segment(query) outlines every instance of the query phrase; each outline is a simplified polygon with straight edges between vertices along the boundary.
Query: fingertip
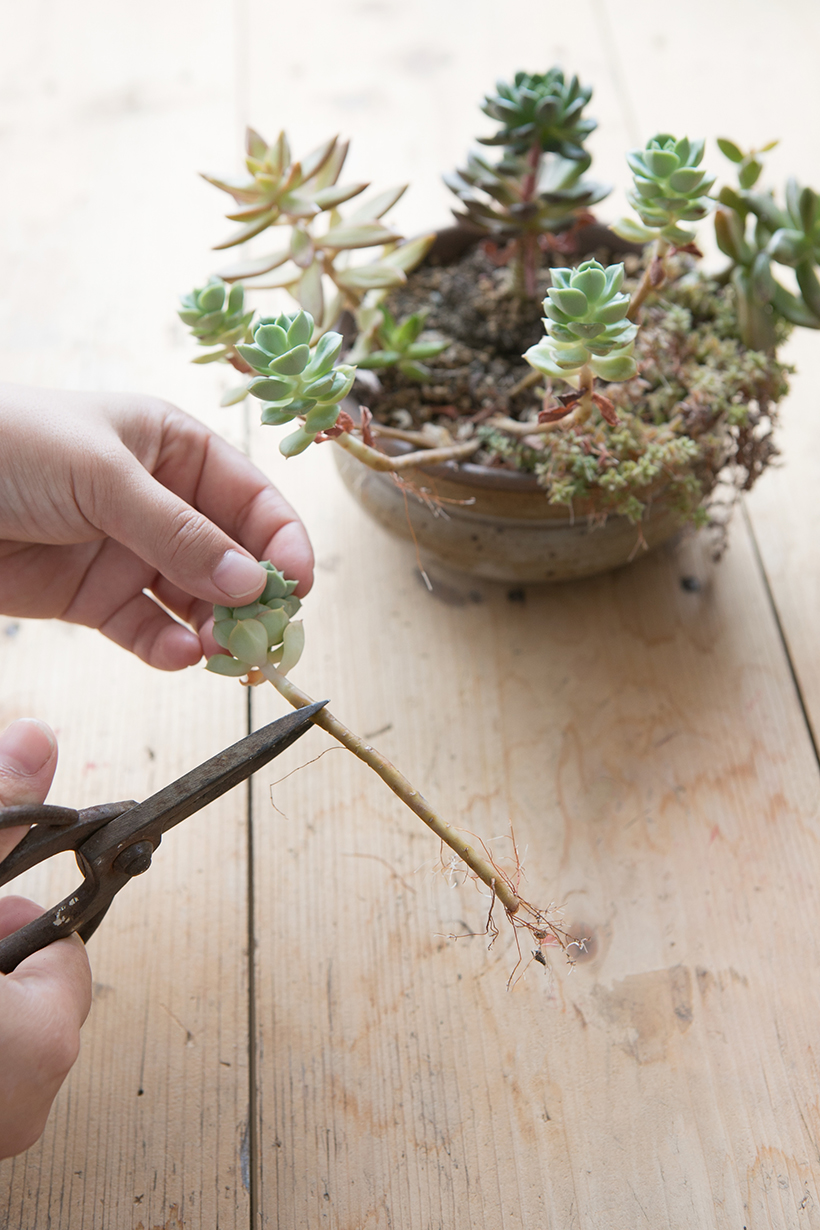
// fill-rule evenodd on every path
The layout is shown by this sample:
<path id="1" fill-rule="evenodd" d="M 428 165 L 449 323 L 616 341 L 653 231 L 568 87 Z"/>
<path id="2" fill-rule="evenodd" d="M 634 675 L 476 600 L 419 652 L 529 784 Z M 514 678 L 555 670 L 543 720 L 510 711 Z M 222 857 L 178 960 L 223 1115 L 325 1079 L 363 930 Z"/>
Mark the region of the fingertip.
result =
<path id="1" fill-rule="evenodd" d="M 251 557 L 229 548 L 222 556 L 212 575 L 213 584 L 220 590 L 225 599 L 229 600 L 225 605 L 239 605 L 243 599 L 251 601 L 261 593 L 267 579 L 264 569 Z"/>
<path id="2" fill-rule="evenodd" d="M 150 653 L 149 664 L 157 669 L 168 671 L 177 671 L 196 665 L 202 657 L 202 646 L 199 638 L 195 633 L 179 624 L 170 624 L 163 628 L 156 637 Z"/>

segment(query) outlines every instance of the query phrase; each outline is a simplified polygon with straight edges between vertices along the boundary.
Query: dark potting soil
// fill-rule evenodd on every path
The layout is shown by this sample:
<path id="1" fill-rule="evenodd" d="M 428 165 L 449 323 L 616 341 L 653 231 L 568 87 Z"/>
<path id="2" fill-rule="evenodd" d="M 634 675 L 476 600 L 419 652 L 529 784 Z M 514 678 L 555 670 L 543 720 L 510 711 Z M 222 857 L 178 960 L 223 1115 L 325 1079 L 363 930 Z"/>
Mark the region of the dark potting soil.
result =
<path id="1" fill-rule="evenodd" d="M 427 364 L 431 371 L 430 380 L 422 384 L 392 368 L 377 373 L 379 383 L 358 381 L 353 394 L 383 423 L 407 429 L 438 421 L 452 429 L 458 420 L 477 424 L 496 412 L 525 418 L 539 400 L 530 387 L 509 400 L 509 390 L 534 371 L 521 356 L 544 335 L 542 302 L 551 284 L 550 266 L 573 263 L 561 254 L 549 254 L 551 263 L 539 271 L 536 297 L 520 301 L 511 292 L 512 271 L 493 245 L 478 243 L 453 264 L 437 265 L 426 263 L 410 274 L 405 284 L 391 292 L 386 304 L 396 319 L 427 309 L 424 340 L 450 339 L 449 348 Z M 613 259 L 607 250 L 588 253 L 607 265 Z M 628 272 L 638 269 L 638 257 L 626 257 Z"/>

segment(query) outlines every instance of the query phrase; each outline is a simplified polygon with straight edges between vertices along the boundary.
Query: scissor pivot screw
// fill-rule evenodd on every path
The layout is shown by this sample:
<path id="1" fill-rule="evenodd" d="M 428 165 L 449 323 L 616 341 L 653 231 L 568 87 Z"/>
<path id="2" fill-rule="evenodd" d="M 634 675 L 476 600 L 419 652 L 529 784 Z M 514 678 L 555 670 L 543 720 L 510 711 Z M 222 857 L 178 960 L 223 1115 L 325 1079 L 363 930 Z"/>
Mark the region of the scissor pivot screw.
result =
<path id="1" fill-rule="evenodd" d="M 133 877 L 144 873 L 151 865 L 154 848 L 150 841 L 140 841 L 128 847 L 119 854 L 114 863 L 114 867 L 119 871 Z"/>

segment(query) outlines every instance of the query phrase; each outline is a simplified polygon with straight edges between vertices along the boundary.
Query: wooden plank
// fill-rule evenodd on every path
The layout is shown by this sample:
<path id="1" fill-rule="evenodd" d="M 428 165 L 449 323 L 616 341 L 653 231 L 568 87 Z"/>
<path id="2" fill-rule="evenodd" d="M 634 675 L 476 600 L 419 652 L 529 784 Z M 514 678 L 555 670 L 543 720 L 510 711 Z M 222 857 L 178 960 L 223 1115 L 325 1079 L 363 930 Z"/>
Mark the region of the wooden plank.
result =
<path id="1" fill-rule="evenodd" d="M 210 190 L 195 178 L 195 170 L 220 165 L 236 142 L 231 70 L 233 24 L 221 4 L 148 3 L 132 11 L 90 0 L 63 12 L 37 0 L 5 14 L 0 134 L 8 187 L 0 226 L 5 290 L 0 341 L 4 379 L 57 386 L 155 392 L 195 412 L 203 406 L 216 424 L 220 376 L 187 364 L 192 349 L 174 313 L 177 296 L 208 276 L 208 247 L 220 223 Z M 127 888 L 90 946 L 96 1000 L 83 1036 L 82 1055 L 61 1093 L 43 1141 L 22 1158 L 0 1165 L 0 1225 L 17 1230 L 45 1227 L 209 1230 L 248 1224 L 248 1041 L 246 799 L 240 789 L 169 834 L 149 874 Z M 73 805 L 146 795 L 235 740 L 246 731 L 246 703 L 199 669 L 170 677 L 153 671 L 84 628 L 0 621 L 2 720 L 34 712 L 52 723 L 61 738 L 61 764 L 52 797 Z M 25 877 L 24 890 L 44 902 L 58 900 L 78 879 L 69 862 Z M 225 430 L 240 440 L 244 430 L 233 415 Z"/>
<path id="2" fill-rule="evenodd" d="M 659 124 L 672 130 L 732 136 L 746 148 L 779 137 L 781 145 L 766 157 L 766 171 L 761 183 L 776 185 L 779 200 L 786 177 L 795 174 L 801 183 L 820 184 L 820 145 L 816 138 L 815 116 L 820 105 L 820 83 L 814 70 L 820 39 L 820 18 L 816 6 L 795 0 L 779 5 L 776 11 L 762 4 L 696 4 L 687 8 L 687 19 L 672 31 L 664 11 L 644 0 L 627 8 L 599 0 L 613 38 L 613 52 L 643 139 Z M 813 530 L 820 436 L 817 424 L 815 387 L 820 376 L 820 343 L 814 331 L 796 330 L 782 357 L 797 368 L 778 434 L 783 462 L 757 485 L 746 504 L 786 640 L 817 740 L 820 723 L 820 684 L 814 616 L 820 597 L 820 584 Z M 711 146 L 710 155 L 714 169 L 725 175 L 728 165 Z M 709 89 L 688 89 L 691 79 L 709 82 Z M 716 65 L 716 48 L 732 49 Z M 628 66 L 639 62 L 640 73 L 628 73 Z M 781 268 L 777 275 L 788 282 L 790 274 Z M 754 88 L 749 87 L 750 68 L 754 74 Z"/>
<path id="3" fill-rule="evenodd" d="M 816 988 L 804 972 L 813 965 L 817 875 L 816 766 L 748 542 L 741 531 L 725 563 L 715 570 L 696 551 L 652 557 L 617 576 L 528 594 L 524 605 L 489 587 L 452 585 L 445 603 L 427 595 L 414 574 L 413 556 L 368 524 L 334 484 L 326 456 L 303 461 L 305 506 L 313 489 L 327 494 L 311 525 L 320 548 L 317 590 L 306 615 L 309 650 L 296 678 L 312 695 L 331 696 L 336 713 L 373 738 L 455 822 L 486 837 L 504 836 L 511 821 L 526 868 L 529 899 L 564 903 L 566 924 L 591 936 L 592 955 L 569 974 L 559 960 L 550 979 L 535 965 L 507 992 L 517 955 L 504 931 L 489 954 L 482 938 L 450 942 L 448 934 L 483 930 L 486 904 L 471 885 L 453 888 L 435 869 L 437 846 L 368 773 L 337 751 L 295 773 L 269 795 L 271 783 L 317 753 L 305 743 L 259 782 L 256 798 L 261 1225 L 630 1227 L 643 1222 L 664 1227 L 795 1226 L 817 1199 Z M 280 708 L 274 695 L 253 694 L 260 723 Z M 697 595 L 680 588 L 682 574 L 701 578 Z"/>
<path id="4" fill-rule="evenodd" d="M 367 522 L 339 486 L 325 450 L 289 464 L 283 483 L 307 518 L 317 546 L 317 585 L 306 614 L 308 649 L 295 678 L 380 745 L 449 816 L 472 831 L 502 839 L 512 822 L 533 900 L 562 902 L 567 926 L 591 936 L 590 951 L 571 973 L 557 960 L 549 977 L 534 965 L 506 991 L 517 957 L 510 938 L 448 940 L 448 934 L 483 930 L 486 905 L 472 885 L 451 884 L 436 871 L 436 843 L 344 752 L 332 752 L 313 764 L 305 743 L 258 783 L 255 798 L 260 1224 L 266 1226 L 631 1229 L 642 1224 L 686 1230 L 818 1226 L 817 990 L 812 981 L 818 863 L 817 766 L 750 540 L 739 522 L 726 560 L 714 569 L 696 543 L 649 558 L 623 573 L 509 601 L 503 589 L 451 580 L 430 598 L 415 575 L 413 554 Z M 751 54 L 800 65 L 817 52 L 807 5 L 782 8 L 785 35 L 758 6 L 696 6 L 675 24 L 653 5 L 634 6 L 634 20 L 602 3 L 574 7 L 571 21 L 526 5 L 520 24 L 491 22 L 489 10 L 407 13 L 377 5 L 326 17 L 304 58 L 285 14 L 277 14 L 282 72 L 263 75 L 260 49 L 249 89 L 258 125 L 285 123 L 317 142 L 348 99 L 363 172 L 380 148 L 388 182 L 412 153 L 419 177 L 453 164 L 474 124 L 474 101 L 496 74 L 530 62 L 533 44 L 596 84 L 597 114 L 632 143 L 642 126 L 691 126 L 700 118 L 743 141 L 755 139 L 754 108 L 767 121 L 782 74 L 755 74 L 755 98 L 747 88 Z M 423 80 L 411 81 L 410 50 L 438 54 Z M 266 720 L 282 706 L 261 688 L 253 694 L 256 721 Z M 272 442 L 262 433 L 253 454 L 281 474 Z M 353 71 L 332 52 L 343 40 L 361 50 Z M 274 24 L 257 4 L 250 27 L 258 37 Z M 665 115 L 648 112 L 652 84 Z M 699 578 L 699 592 L 681 589 L 683 575 Z M 712 85 L 728 59 L 724 89 Z M 790 36 L 805 17 L 802 43 Z"/>

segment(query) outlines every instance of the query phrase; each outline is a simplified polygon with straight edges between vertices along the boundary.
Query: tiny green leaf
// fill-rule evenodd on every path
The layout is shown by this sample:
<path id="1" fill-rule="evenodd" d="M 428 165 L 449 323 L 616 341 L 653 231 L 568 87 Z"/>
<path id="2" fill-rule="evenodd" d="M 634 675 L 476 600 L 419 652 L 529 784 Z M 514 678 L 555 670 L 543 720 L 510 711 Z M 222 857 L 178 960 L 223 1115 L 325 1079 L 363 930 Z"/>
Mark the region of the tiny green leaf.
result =
<path id="1" fill-rule="evenodd" d="M 717 138 L 717 145 L 723 154 L 734 163 L 739 163 L 743 161 L 744 156 L 742 152 L 734 142 L 724 138 Z"/>

